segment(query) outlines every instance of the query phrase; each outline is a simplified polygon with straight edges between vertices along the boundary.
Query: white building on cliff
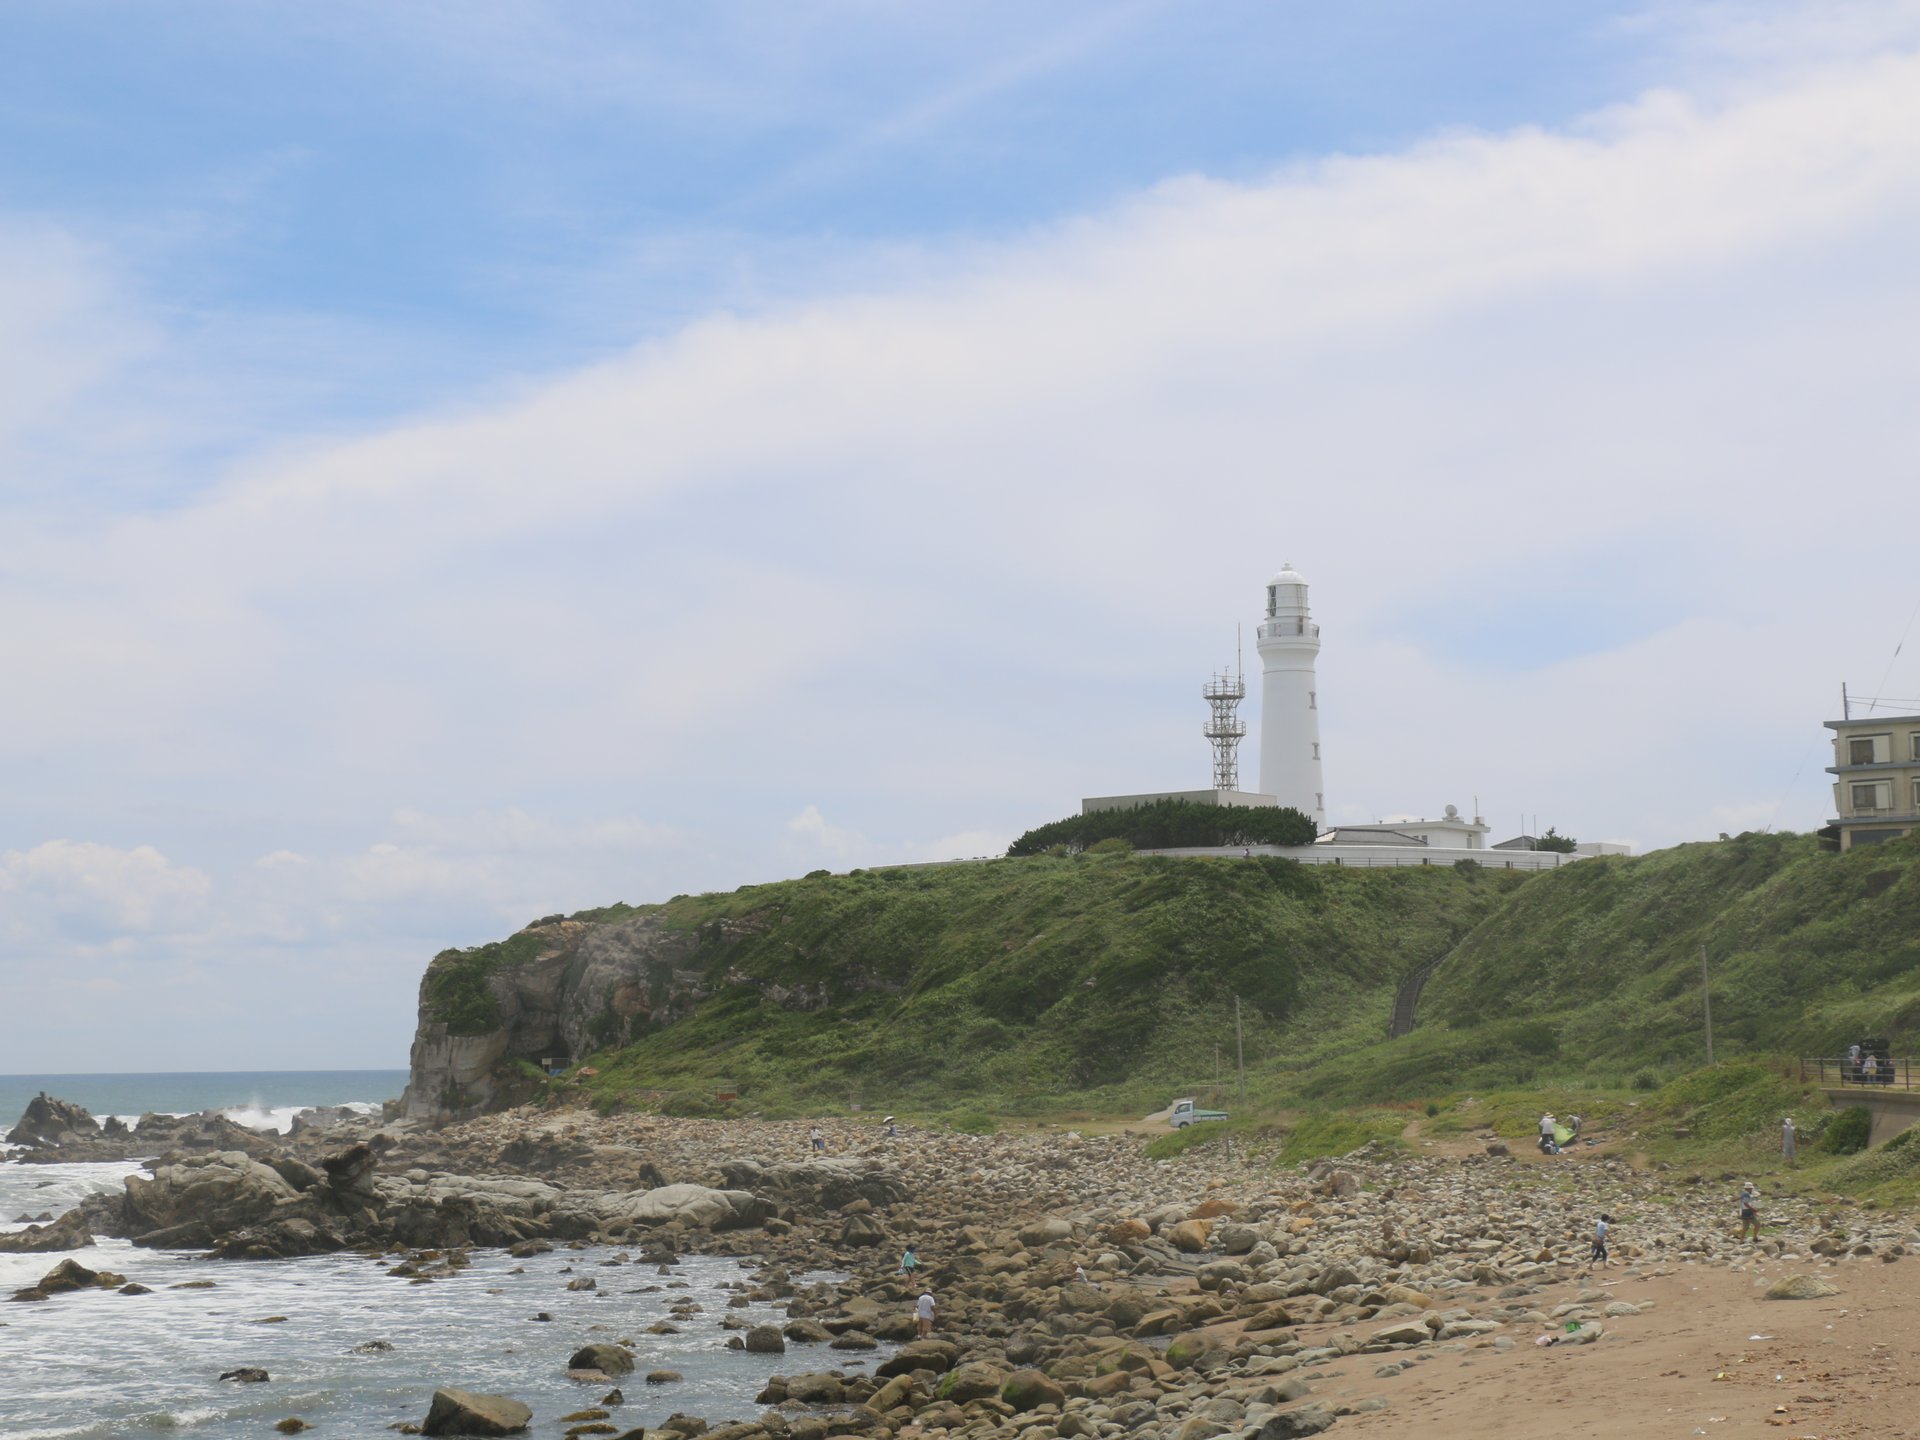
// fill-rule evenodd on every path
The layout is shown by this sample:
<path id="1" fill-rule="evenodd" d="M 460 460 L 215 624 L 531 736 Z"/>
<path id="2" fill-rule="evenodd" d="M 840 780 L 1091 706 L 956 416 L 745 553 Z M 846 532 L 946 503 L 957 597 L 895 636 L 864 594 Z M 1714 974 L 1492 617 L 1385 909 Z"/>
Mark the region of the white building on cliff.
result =
<path id="1" fill-rule="evenodd" d="M 1130 808 L 1165 800 L 1224 806 L 1289 806 L 1313 820 L 1319 838 L 1310 846 L 1254 846 L 1243 853 L 1280 854 L 1308 862 L 1367 866 L 1428 865 L 1468 860 L 1498 868 L 1548 869 L 1599 853 L 1631 853 L 1624 845 L 1581 845 L 1577 853 L 1489 848 L 1487 824 L 1477 815 L 1468 821 L 1450 803 L 1441 818 L 1327 827 L 1316 663 L 1322 634 L 1310 610 L 1307 579 L 1288 562 L 1265 587 L 1264 611 L 1255 635 L 1262 668 L 1257 791 L 1245 791 L 1232 782 L 1238 774 L 1232 751 L 1245 727 L 1222 722 L 1233 706 L 1220 709 L 1221 681 L 1203 691 L 1215 703 L 1214 718 L 1205 733 L 1215 742 L 1215 786 L 1206 789 L 1119 794 L 1083 798 L 1083 813 Z M 1169 854 L 1227 853 L 1219 851 L 1164 851 Z M 1242 689 L 1229 692 L 1235 703 Z"/>

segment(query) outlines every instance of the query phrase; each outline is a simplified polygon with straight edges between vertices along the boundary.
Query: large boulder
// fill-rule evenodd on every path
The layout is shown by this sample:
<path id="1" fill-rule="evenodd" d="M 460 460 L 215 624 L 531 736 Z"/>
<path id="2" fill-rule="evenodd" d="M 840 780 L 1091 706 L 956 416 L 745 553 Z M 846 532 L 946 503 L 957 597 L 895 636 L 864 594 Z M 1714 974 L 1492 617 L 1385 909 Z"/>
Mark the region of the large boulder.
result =
<path id="1" fill-rule="evenodd" d="M 96 1243 L 85 1213 L 77 1207 L 49 1224 L 28 1226 L 24 1230 L 0 1234 L 0 1253 L 44 1253 L 83 1248 Z"/>
<path id="2" fill-rule="evenodd" d="M 1198 1253 L 1206 1249 L 1210 1235 L 1211 1225 L 1207 1219 L 1189 1219 L 1172 1225 L 1164 1233 L 1177 1249 L 1184 1253 Z"/>
<path id="3" fill-rule="evenodd" d="M 369 1143 L 357 1143 L 338 1153 L 322 1159 L 320 1168 L 324 1173 L 327 1185 L 341 1200 L 355 1200 L 371 1197 L 374 1193 L 374 1178 L 379 1157 Z M 295 1177 L 287 1177 L 297 1183 Z"/>
<path id="4" fill-rule="evenodd" d="M 854 1158 L 826 1157 L 767 1165 L 747 1159 L 722 1162 L 719 1169 L 727 1187 L 773 1197 L 786 1202 L 835 1211 L 863 1199 L 876 1209 L 897 1204 L 909 1198 L 907 1187 L 897 1175 L 875 1161 Z"/>
<path id="5" fill-rule="evenodd" d="M 1239 1440 L 1295 1440 L 1327 1431 L 1335 1422 L 1335 1413 L 1317 1404 L 1279 1412 L 1269 1417 L 1259 1426 L 1242 1432 Z"/>
<path id="6" fill-rule="evenodd" d="M 714 1189 L 696 1184 L 682 1183 L 661 1187 L 635 1195 L 609 1198 L 601 1213 L 607 1221 L 650 1227 L 676 1222 L 699 1228 L 722 1230 L 759 1224 L 772 1212 L 768 1204 L 746 1191 Z"/>
<path id="7" fill-rule="evenodd" d="M 751 1327 L 746 1333 L 743 1344 L 746 1352 L 761 1354 L 779 1354 L 785 1352 L 785 1342 L 780 1329 L 770 1324 Z"/>
<path id="8" fill-rule="evenodd" d="M 1038 1250 L 1054 1244 L 1069 1243 L 1075 1238 L 1072 1225 L 1062 1218 L 1049 1216 L 1034 1221 L 1018 1230 L 1018 1238 L 1022 1245 L 1029 1249 Z"/>
<path id="9" fill-rule="evenodd" d="M 7 1144 L 31 1147 L 60 1147 L 100 1136 L 100 1125 L 84 1107 L 41 1093 L 28 1105 L 21 1118 L 5 1136 Z"/>
<path id="10" fill-rule="evenodd" d="M 964 1404 L 971 1400 L 997 1397 L 1007 1378 L 1006 1373 L 997 1366 L 985 1361 L 970 1361 L 956 1367 L 943 1378 L 936 1388 L 936 1397 L 958 1404 Z"/>
<path id="11" fill-rule="evenodd" d="M 40 1301 L 55 1295 L 89 1288 L 106 1289 L 117 1288 L 127 1283 L 125 1276 L 105 1271 L 95 1271 L 81 1265 L 73 1259 L 66 1259 L 59 1263 L 33 1286 L 17 1290 L 11 1298 L 16 1301 Z"/>
<path id="12" fill-rule="evenodd" d="M 532 1417 L 532 1410 L 522 1402 L 503 1396 L 472 1393 L 456 1389 L 436 1390 L 420 1433 L 430 1436 L 505 1436 L 525 1431 Z"/>
<path id="13" fill-rule="evenodd" d="M 1064 1388 L 1039 1370 L 1023 1369 L 1013 1373 L 1001 1388 L 1000 1398 L 1017 1412 L 1032 1410 L 1046 1404 L 1062 1406 L 1066 1399 Z"/>
<path id="14" fill-rule="evenodd" d="M 952 1341 L 928 1337 L 907 1342 L 877 1367 L 875 1373 L 882 1378 L 904 1375 L 916 1370 L 944 1373 L 953 1367 L 958 1357 L 958 1348 Z"/>
<path id="15" fill-rule="evenodd" d="M 156 1243 L 152 1236 L 190 1226 L 212 1235 L 266 1219 L 280 1203 L 296 1199 L 299 1193 L 272 1168 L 239 1151 L 220 1151 L 154 1165 L 151 1180 L 137 1175 L 126 1176 L 122 1212 L 128 1228 L 136 1242 Z"/>
<path id="16" fill-rule="evenodd" d="M 785 1386 L 788 1397 L 806 1404 L 840 1404 L 845 1398 L 844 1382 L 840 1376 L 831 1372 L 808 1372 L 788 1378 Z"/>
<path id="17" fill-rule="evenodd" d="M 598 1371 L 609 1377 L 615 1377 L 633 1372 L 636 1362 L 632 1351 L 621 1345 L 606 1343 L 590 1343 L 577 1350 L 568 1361 L 567 1368 L 571 1370 L 587 1370 Z"/>

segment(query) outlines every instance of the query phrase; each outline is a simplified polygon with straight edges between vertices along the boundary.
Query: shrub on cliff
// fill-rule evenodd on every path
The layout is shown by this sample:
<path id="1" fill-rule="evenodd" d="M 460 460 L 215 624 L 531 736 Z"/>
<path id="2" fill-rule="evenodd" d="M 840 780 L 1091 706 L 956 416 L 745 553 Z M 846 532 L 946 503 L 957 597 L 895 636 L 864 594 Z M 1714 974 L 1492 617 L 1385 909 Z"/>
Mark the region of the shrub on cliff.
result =
<path id="1" fill-rule="evenodd" d="M 1163 800 L 1136 807 L 1071 816 L 1027 831 L 1008 847 L 1009 857 L 1036 856 L 1063 845 L 1068 852 L 1085 850 L 1104 854 L 1103 842 L 1118 840 L 1135 849 L 1149 849 L 1267 845 L 1301 845 L 1313 843 L 1317 832 L 1311 819 L 1291 807 L 1251 807 L 1206 805 L 1185 801 Z"/>
<path id="2" fill-rule="evenodd" d="M 436 955 L 423 980 L 423 1001 L 427 1015 L 445 1025 L 451 1036 L 474 1036 L 488 1034 L 499 1026 L 502 1018 L 488 982 L 497 971 L 531 962 L 551 947 L 548 939 L 524 930 L 505 940 L 466 949 L 447 949 Z"/>

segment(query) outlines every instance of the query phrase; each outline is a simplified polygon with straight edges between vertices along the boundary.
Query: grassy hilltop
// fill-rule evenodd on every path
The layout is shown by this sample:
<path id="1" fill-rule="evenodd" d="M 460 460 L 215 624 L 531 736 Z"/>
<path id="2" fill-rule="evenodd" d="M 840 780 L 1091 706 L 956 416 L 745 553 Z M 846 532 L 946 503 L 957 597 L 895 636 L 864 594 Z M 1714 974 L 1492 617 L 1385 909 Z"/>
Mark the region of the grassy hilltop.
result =
<path id="1" fill-rule="evenodd" d="M 671 901 L 654 913 L 701 938 L 686 967 L 701 972 L 711 992 L 692 1015 L 597 1060 L 596 1097 L 614 1103 L 665 1090 L 687 1105 L 723 1077 L 739 1084 L 743 1109 L 838 1104 L 854 1099 L 884 1108 L 1031 1112 L 1068 1105 L 1149 1109 L 1213 1077 L 1216 1045 L 1228 1073 L 1233 1065 L 1233 996 L 1239 995 L 1249 1070 L 1272 1072 L 1365 1044 L 1382 1034 L 1399 979 L 1455 944 L 1521 888 L 1520 876 L 1446 868 L 1361 871 L 1262 859 L 1229 862 L 1086 854 L 817 877 Z"/>
<path id="2" fill-rule="evenodd" d="M 716 1079 L 739 1086 L 738 1109 L 779 1112 L 850 1104 L 925 1112 L 1143 1111 L 1211 1084 L 1217 1059 L 1232 1075 L 1234 995 L 1241 997 L 1250 1100 L 1261 1106 L 1394 1102 L 1520 1085 L 1656 1086 L 1702 1063 L 1698 950 L 1710 957 L 1719 1056 L 1836 1052 L 1861 1034 L 1889 1035 L 1898 1050 L 1920 1046 L 1920 846 L 1908 841 L 1839 855 L 1819 853 L 1810 837 L 1755 834 L 1636 857 L 1589 860 L 1540 874 L 1451 867 L 1357 870 L 1266 859 L 1187 859 L 1111 854 L 828 875 L 575 916 L 599 926 L 648 915 L 687 939 L 676 1018 L 596 1057 L 588 1090 L 598 1103 L 710 1107 Z M 489 975 L 530 958 L 543 943 L 528 935 L 437 960 L 433 987 L 484 1028 Z M 1384 1039 L 1395 988 L 1414 969 L 1439 955 L 1414 1034 Z"/>

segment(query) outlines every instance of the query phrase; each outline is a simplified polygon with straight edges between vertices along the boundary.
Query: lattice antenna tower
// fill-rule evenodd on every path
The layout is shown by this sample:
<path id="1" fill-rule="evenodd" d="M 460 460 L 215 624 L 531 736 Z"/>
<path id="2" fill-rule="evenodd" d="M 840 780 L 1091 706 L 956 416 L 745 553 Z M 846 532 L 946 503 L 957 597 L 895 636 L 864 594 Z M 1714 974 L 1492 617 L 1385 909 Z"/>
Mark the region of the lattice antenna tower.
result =
<path id="1" fill-rule="evenodd" d="M 1209 720 L 1203 732 L 1213 748 L 1213 785 L 1216 790 L 1239 790 L 1237 748 L 1246 731 L 1246 724 L 1235 713 L 1246 692 L 1237 636 L 1235 668 L 1231 673 L 1223 668 L 1203 686 L 1203 696 L 1210 708 Z"/>

